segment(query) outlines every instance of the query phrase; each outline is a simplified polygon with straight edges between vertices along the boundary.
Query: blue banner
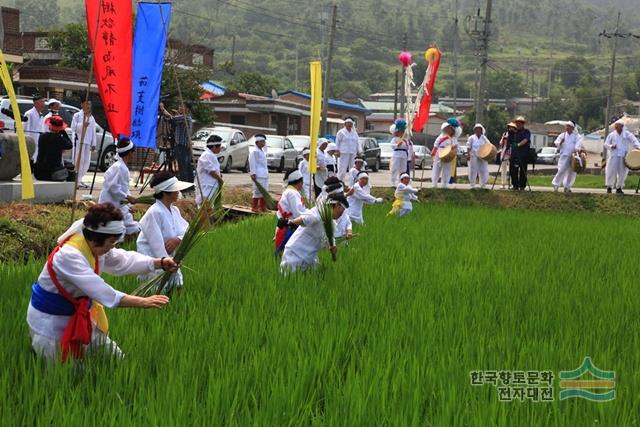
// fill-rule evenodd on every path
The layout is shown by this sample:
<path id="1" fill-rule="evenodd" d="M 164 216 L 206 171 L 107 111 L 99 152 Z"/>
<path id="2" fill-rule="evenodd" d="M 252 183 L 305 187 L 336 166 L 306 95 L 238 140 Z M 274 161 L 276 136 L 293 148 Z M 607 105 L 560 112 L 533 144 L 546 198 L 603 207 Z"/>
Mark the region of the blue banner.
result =
<path id="1" fill-rule="evenodd" d="M 168 33 L 171 14 L 171 3 L 148 3 L 140 2 L 138 4 L 133 52 L 132 95 L 131 140 L 137 147 L 156 148 L 156 138 L 157 118 L 167 33 Z"/>

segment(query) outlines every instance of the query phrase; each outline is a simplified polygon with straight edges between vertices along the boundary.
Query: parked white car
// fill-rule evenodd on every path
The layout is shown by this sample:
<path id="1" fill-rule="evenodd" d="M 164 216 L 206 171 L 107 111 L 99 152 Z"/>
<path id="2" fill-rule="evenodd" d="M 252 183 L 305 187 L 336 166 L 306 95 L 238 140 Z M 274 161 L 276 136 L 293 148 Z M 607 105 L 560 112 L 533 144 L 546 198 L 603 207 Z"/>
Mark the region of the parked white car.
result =
<path id="1" fill-rule="evenodd" d="M 291 142 L 298 153 L 300 156 L 302 153 L 302 151 L 310 146 L 310 136 L 308 135 L 288 135 L 287 137 Z"/>
<path id="2" fill-rule="evenodd" d="M 278 172 L 282 172 L 286 169 L 296 169 L 299 159 L 301 158 L 290 140 L 286 137 L 278 135 L 265 135 L 267 139 L 265 147 L 268 167 L 277 170 Z M 250 150 L 251 151 L 255 149 L 255 138 L 254 136 L 248 139 Z"/>
<path id="3" fill-rule="evenodd" d="M 192 138 L 192 152 L 195 163 L 206 148 L 206 142 L 211 135 L 218 135 L 223 139 L 221 152 L 218 156 L 221 168 L 224 172 L 228 172 L 232 169 L 238 169 L 248 173 L 249 167 L 249 144 L 241 130 L 228 127 L 212 127 L 208 128 L 203 128 L 195 132 Z"/>
<path id="4" fill-rule="evenodd" d="M 97 148 L 92 152 L 91 159 L 91 166 L 94 168 L 97 162 L 101 171 L 106 171 L 116 160 L 116 148 L 114 139 L 110 132 L 105 131 L 100 125 L 96 123 L 97 141 Z M 0 120 L 4 122 L 5 128 L 10 131 L 15 131 L 15 120 L 1 112 L 5 109 L 11 110 L 10 101 L 8 97 L 0 97 Z M 61 104 L 60 114 L 67 125 L 70 125 L 74 114 L 79 111 L 79 108 L 66 104 Z M 19 96 L 17 101 L 20 112 L 23 115 L 33 107 L 32 97 L 27 97 Z M 63 156 L 64 161 L 72 161 L 71 156 L 71 150 L 68 150 Z M 66 132 L 71 138 L 71 129 L 67 127 Z M 102 142 L 102 152 L 99 151 Z M 98 161 L 98 155 L 100 155 L 99 164 Z"/>

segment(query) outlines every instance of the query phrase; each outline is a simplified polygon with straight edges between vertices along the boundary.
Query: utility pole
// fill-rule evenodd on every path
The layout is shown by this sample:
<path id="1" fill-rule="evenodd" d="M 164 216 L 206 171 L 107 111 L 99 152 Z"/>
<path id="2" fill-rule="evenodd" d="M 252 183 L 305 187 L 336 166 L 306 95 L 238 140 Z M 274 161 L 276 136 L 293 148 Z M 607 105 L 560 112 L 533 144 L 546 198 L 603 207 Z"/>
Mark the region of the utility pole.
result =
<path id="1" fill-rule="evenodd" d="M 533 111 L 534 107 L 535 87 L 535 69 L 531 69 L 531 112 Z"/>
<path id="2" fill-rule="evenodd" d="M 299 48 L 298 42 L 296 42 L 295 49 L 295 86 L 294 86 L 296 91 L 298 90 L 299 76 L 298 71 L 299 61 L 299 57 L 298 46 Z"/>
<path id="3" fill-rule="evenodd" d="M 395 71 L 395 84 L 394 89 L 395 87 L 394 94 L 394 123 L 397 118 L 398 108 L 398 90 L 399 90 L 398 86 L 399 74 L 397 68 Z"/>
<path id="4" fill-rule="evenodd" d="M 324 86 L 322 116 L 322 135 L 326 135 L 328 133 L 327 122 L 328 108 L 329 90 L 331 83 L 331 75 L 333 55 L 335 35 L 337 23 L 337 5 L 332 5 L 332 20 L 329 43 L 329 48 Z"/>
<path id="5" fill-rule="evenodd" d="M 236 37 L 234 34 L 232 37 L 232 43 L 231 60 L 231 64 L 233 68 L 235 65 L 235 53 L 236 41 Z"/>
<path id="6" fill-rule="evenodd" d="M 465 22 L 465 30 L 470 37 L 479 43 L 477 50 L 477 55 L 480 59 L 480 65 L 479 76 L 477 82 L 477 88 L 475 104 L 476 122 L 480 123 L 484 120 L 485 104 L 486 82 L 488 55 L 490 34 L 490 29 L 492 5 L 492 0 L 486 0 L 486 7 L 485 16 L 482 18 L 479 7 L 475 16 L 467 16 Z"/>
<path id="7" fill-rule="evenodd" d="M 613 81 L 615 72 L 615 67 L 617 50 L 618 38 L 621 34 L 619 36 L 619 27 L 621 14 L 619 11 L 618 13 L 615 32 L 613 35 L 614 40 L 613 43 L 613 48 L 610 73 L 609 84 L 605 116 L 604 138 L 606 138 L 609 132 L 609 125 L 612 100 L 613 85 Z M 604 31 L 600 36 L 604 36 L 608 37 Z"/>
<path id="8" fill-rule="evenodd" d="M 406 70 L 404 66 L 403 65 L 402 72 L 402 78 L 401 87 L 402 89 L 400 93 L 400 108 L 401 116 L 404 116 L 406 100 L 406 96 L 404 84 L 405 84 L 406 76 Z M 406 31 L 403 35 L 403 51 L 407 51 L 407 34 Z"/>
<path id="9" fill-rule="evenodd" d="M 458 30 L 458 0 L 455 0 L 454 5 L 455 10 L 454 21 L 454 28 L 453 51 L 453 73 L 454 77 L 453 88 L 453 101 L 454 117 L 457 113 L 457 95 L 458 73 L 458 39 L 459 35 Z"/>

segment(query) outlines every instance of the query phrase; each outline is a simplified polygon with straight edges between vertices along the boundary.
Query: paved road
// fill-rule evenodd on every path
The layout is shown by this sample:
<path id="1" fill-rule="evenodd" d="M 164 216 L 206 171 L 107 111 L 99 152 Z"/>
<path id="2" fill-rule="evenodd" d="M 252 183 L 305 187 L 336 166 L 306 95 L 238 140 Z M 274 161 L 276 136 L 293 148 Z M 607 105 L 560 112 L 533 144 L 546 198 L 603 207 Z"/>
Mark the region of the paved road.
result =
<path id="1" fill-rule="evenodd" d="M 238 171 L 233 171 L 224 175 L 225 183 L 226 187 L 249 187 L 251 184 L 249 174 Z M 373 187 L 390 187 L 390 175 L 389 170 L 381 170 L 378 172 L 370 172 Z M 279 193 L 283 188 L 282 182 L 283 174 L 272 172 L 270 176 L 270 192 Z M 96 180 L 93 193 L 94 200 L 96 200 L 102 187 L 104 173 L 99 172 L 96 176 Z M 131 186 L 131 191 L 134 195 L 138 193 L 141 185 L 135 187 L 134 183 L 138 176 L 138 172 L 131 172 L 132 181 Z M 577 193 L 604 193 L 605 189 L 586 189 L 574 188 L 573 191 Z M 549 170 L 549 173 L 556 169 L 555 166 L 545 165 L 536 165 L 536 170 Z M 468 173 L 468 167 L 458 167 L 458 176 L 466 176 Z M 449 188 L 464 189 L 470 189 L 469 184 L 453 184 Z M 532 187 L 532 191 L 553 191 L 551 187 Z M 85 195 L 89 195 L 89 190 L 78 190 L 78 199 L 80 199 Z M 416 170 L 415 176 L 418 181 L 421 178 L 423 170 Z M 424 178 L 430 178 L 432 170 L 428 169 L 424 171 Z M 490 172 L 497 172 L 498 165 L 490 165 Z M 88 174 L 85 178 L 85 183 L 90 183 L 93 175 Z M 500 180 L 498 179 L 495 189 L 500 191 Z M 143 194 L 150 194 L 150 189 L 147 187 Z M 413 186 L 420 187 L 421 182 L 415 182 Z M 425 182 L 423 187 L 430 187 L 430 183 Z M 630 189 L 625 193 L 630 194 L 636 194 Z"/>

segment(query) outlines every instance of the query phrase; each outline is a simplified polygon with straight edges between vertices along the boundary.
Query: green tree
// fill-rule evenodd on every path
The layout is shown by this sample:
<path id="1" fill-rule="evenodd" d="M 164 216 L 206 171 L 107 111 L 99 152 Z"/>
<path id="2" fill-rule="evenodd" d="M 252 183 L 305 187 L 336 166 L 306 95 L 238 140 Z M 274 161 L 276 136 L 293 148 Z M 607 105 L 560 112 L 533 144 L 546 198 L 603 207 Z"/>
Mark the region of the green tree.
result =
<path id="1" fill-rule="evenodd" d="M 88 70 L 91 64 L 91 60 L 87 34 L 87 30 L 85 25 L 73 23 L 65 25 L 63 28 L 51 31 L 49 40 L 52 50 L 62 52 L 63 58 L 58 64 L 62 66 L 84 70 Z"/>
<path id="2" fill-rule="evenodd" d="M 37 0 L 21 0 L 16 2 L 15 7 L 20 8 L 21 25 L 24 31 L 48 30 L 59 25 L 60 9 L 58 4 L 58 0 L 53 0 L 45 2 Z"/>
<path id="3" fill-rule="evenodd" d="M 522 77 L 516 73 L 504 70 L 501 70 L 489 73 L 487 87 L 487 96 L 490 98 L 509 98 L 521 96 L 524 94 L 524 83 Z"/>
<path id="4" fill-rule="evenodd" d="M 269 76 L 265 76 L 259 73 L 248 71 L 243 71 L 236 74 L 233 79 L 225 83 L 228 90 L 264 96 L 270 96 L 272 89 L 277 89 L 281 84 L 274 78 Z"/>
<path id="5" fill-rule="evenodd" d="M 165 64 L 163 71 L 161 87 L 161 93 L 165 97 L 165 104 L 168 109 L 173 108 L 177 108 L 180 103 L 180 94 L 185 102 L 191 102 L 192 106 L 192 117 L 197 121 L 204 124 L 212 123 L 214 117 L 214 113 L 211 107 L 198 101 L 203 92 L 200 83 L 212 79 L 213 75 L 212 70 L 205 67 L 196 67 L 189 69 L 183 69 Z"/>
<path id="6" fill-rule="evenodd" d="M 576 87 L 582 78 L 587 78 L 591 79 L 595 73 L 595 69 L 594 65 L 584 58 L 580 57 L 572 56 L 567 58 L 557 61 L 552 68 L 553 75 L 558 78 L 565 87 Z"/>

